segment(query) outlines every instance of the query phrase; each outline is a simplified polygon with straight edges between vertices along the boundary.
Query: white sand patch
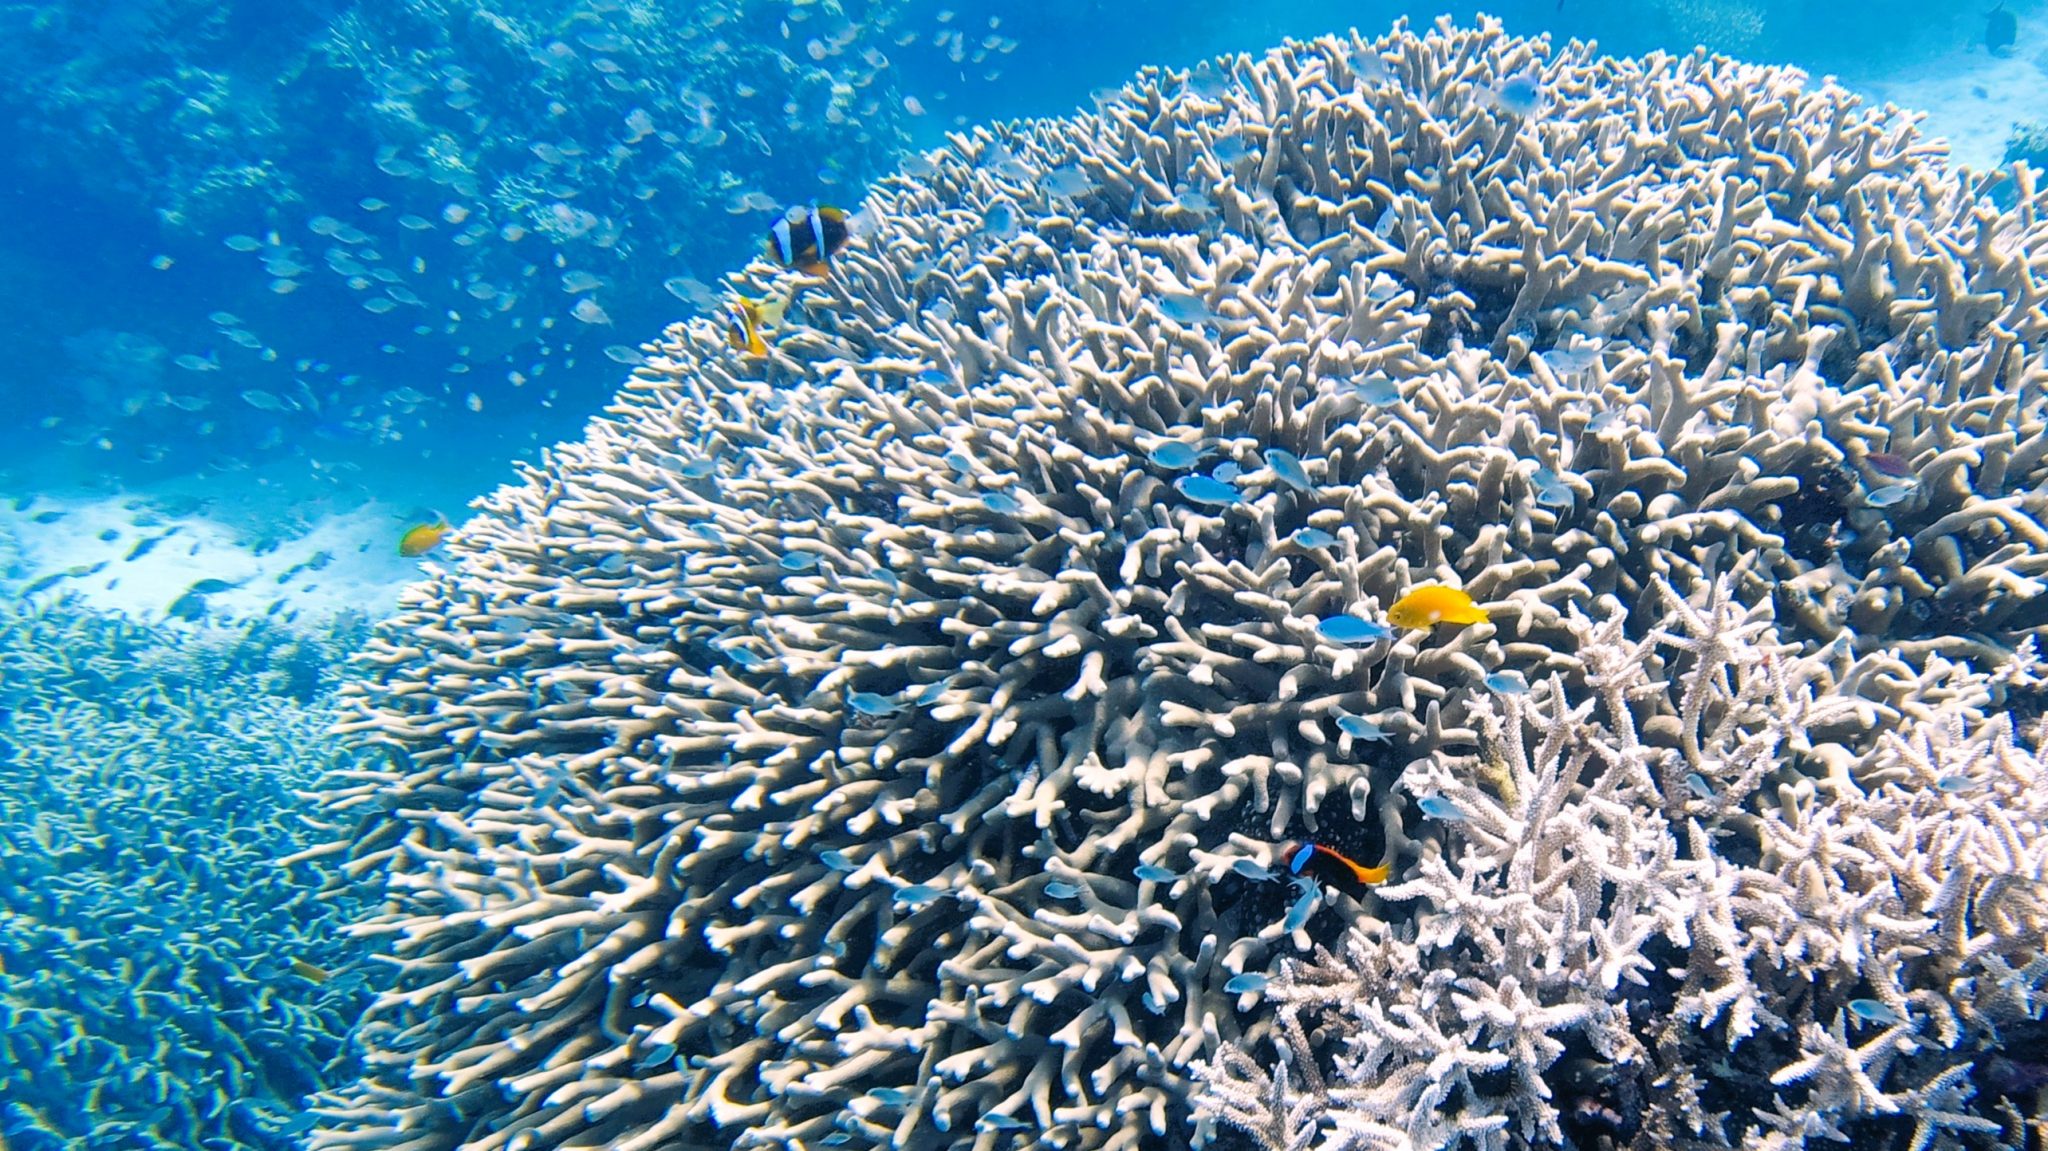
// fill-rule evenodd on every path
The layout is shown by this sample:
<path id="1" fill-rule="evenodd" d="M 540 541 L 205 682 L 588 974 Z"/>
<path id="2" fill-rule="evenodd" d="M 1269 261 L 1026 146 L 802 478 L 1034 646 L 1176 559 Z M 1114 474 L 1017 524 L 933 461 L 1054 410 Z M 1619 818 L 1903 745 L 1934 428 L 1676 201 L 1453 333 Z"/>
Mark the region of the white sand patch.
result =
<path id="1" fill-rule="evenodd" d="M 1839 76 L 1841 83 L 1876 100 L 1928 113 L 1921 130 L 1928 136 L 1947 140 L 1955 163 L 1982 172 L 2001 165 L 2010 128 L 2015 121 L 2048 119 L 2048 76 L 2042 61 L 2048 57 L 2048 22 L 2032 14 L 2020 14 L 2016 52 L 2007 58 L 1993 55 L 1979 43 L 1911 67 L 1878 74 Z"/>
<path id="2" fill-rule="evenodd" d="M 0 502 L 0 592 L 19 596 L 32 587 L 37 598 L 75 593 L 91 606 L 154 622 L 193 611 L 195 587 L 207 620 L 270 615 L 312 623 L 350 610 L 381 616 L 394 607 L 399 589 L 419 575 L 422 561 L 397 556 L 396 541 L 404 525 L 402 510 L 375 504 L 323 518 L 288 538 L 251 539 L 247 534 L 200 515 L 168 516 L 155 512 L 146 501 L 131 497 L 82 499 L 42 497 L 20 511 L 13 500 Z"/>

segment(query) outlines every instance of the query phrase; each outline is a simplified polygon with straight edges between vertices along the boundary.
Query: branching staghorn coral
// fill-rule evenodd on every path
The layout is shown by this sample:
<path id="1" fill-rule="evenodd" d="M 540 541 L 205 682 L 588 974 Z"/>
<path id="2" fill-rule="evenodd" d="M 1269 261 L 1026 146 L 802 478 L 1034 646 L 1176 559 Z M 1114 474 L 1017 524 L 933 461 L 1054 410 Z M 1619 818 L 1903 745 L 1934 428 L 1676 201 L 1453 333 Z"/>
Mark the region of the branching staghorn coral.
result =
<path id="1" fill-rule="evenodd" d="M 315 848 L 330 831 L 308 824 L 309 804 L 296 794 L 334 764 L 333 691 L 349 630 L 315 640 L 263 624 L 191 634 L 140 626 L 64 601 L 0 609 L 0 976 L 0 1135 L 15 1150 L 285 1146 L 303 1126 L 302 1099 L 354 1073 L 346 1038 L 364 999 L 359 976 L 322 980 L 355 954 L 342 929 L 362 908 L 318 896 L 318 873 L 278 861 L 295 849 Z"/>
<path id="2" fill-rule="evenodd" d="M 1728 785 L 1778 784 L 1783 757 L 1858 758 L 1937 690 L 1899 680 L 1999 654 L 2032 615 L 2045 435 L 2039 394 L 2007 387 L 2037 364 L 2039 280 L 2015 244 L 2037 230 L 2035 194 L 2000 216 L 1902 122 L 1793 74 L 1697 56 L 1626 62 L 1447 25 L 1431 35 L 1315 41 L 1183 77 L 1149 73 L 1098 115 L 973 133 L 871 196 L 872 231 L 807 286 L 756 264 L 741 289 L 799 294 L 766 357 L 735 356 L 711 323 L 673 327 L 601 421 L 489 499 L 370 647 L 346 729 L 386 760 L 328 793 L 334 816 L 355 819 L 348 866 L 388 903 L 357 930 L 389 952 L 399 980 L 367 1017 L 367 1077 L 325 1101 L 315 1147 L 500 1148 L 719 1146 L 1154 1146 L 1188 1139 L 1190 1066 L 1264 1048 L 1274 1026 L 1247 985 L 1366 915 L 1395 927 L 1418 888 L 1454 874 L 1396 784 L 1483 737 L 1505 744 L 1527 704 L 1494 702 L 1490 677 L 1635 691 L 1601 652 L 1657 646 L 1663 588 L 1690 593 L 1721 551 L 1744 552 L 1710 610 L 1771 597 L 1778 631 L 1691 636 L 1678 663 L 1764 655 L 1744 672 L 1797 694 L 1822 649 L 1854 700 L 1748 730 L 1697 700 L 1645 719 L 1639 742 L 1674 753 L 1736 725 Z M 1546 965 L 1488 1019 L 1498 1052 L 1443 1032 L 1447 1066 L 1470 1078 L 1519 1066 L 1519 1096 L 1535 1100 L 1559 1028 L 1610 1038 L 1607 1061 L 1650 1058 L 1623 1016 L 1545 1000 L 1557 986 L 1619 987 L 1644 971 L 1630 944 L 1694 921 L 1674 882 L 1714 879 L 1691 855 L 1707 821 L 1665 753 L 1588 797 L 1541 757 L 1464 786 L 1497 802 L 1598 805 L 1602 838 L 1521 867 L 1578 886 L 1576 923 L 1594 939 L 1501 941 Z M 1399 596 L 1429 582 L 1464 588 L 1491 623 L 1343 639 L 1337 616 L 1376 622 Z M 1355 887 L 1282 884 L 1291 838 L 1393 864 L 1399 903 Z M 1473 1103 L 1475 1128 L 1550 1135 L 1554 1114 Z M 1527 67 L 1541 74 L 1543 112 L 1514 116 L 1491 89 Z M 1701 975 L 1688 1000 L 1729 1020 L 1744 988 Z M 1603 865 L 1630 869 L 1623 918 L 1597 899 Z M 1407 1116 L 1358 1120 L 1357 1140 L 1393 1139 Z M 1585 647 L 1585 608 L 1630 605 L 1600 618 L 1606 646 Z M 1889 931 L 1860 911 L 1825 930 Z M 1229 1103 L 1252 1114 L 1273 1086 Z"/>
<path id="3" fill-rule="evenodd" d="M 1660 1146 L 1790 1147 L 1861 1120 L 1898 1116 L 1920 1147 L 1942 1132 L 2026 1141 L 2023 1116 L 1971 1102 L 1970 1065 L 2010 1027 L 2039 1020 L 2048 911 L 2041 880 L 2048 863 L 2048 771 L 2002 718 L 1970 713 L 1959 704 L 1888 731 L 1861 757 L 1806 741 L 1860 703 L 1835 693 L 1831 651 L 1801 656 L 1772 638 L 1769 617 L 1734 604 L 1726 576 L 1687 604 L 1665 589 L 1666 621 L 1643 642 L 1625 637 L 1619 604 L 1601 622 L 1575 617 L 1584 685 L 1575 693 L 1561 676 L 1479 712 L 1480 754 L 1436 757 L 1411 765 L 1401 786 L 1454 804 L 1410 877 L 1381 895 L 1410 914 L 1354 924 L 1340 950 L 1286 963 L 1266 992 L 1281 1015 L 1291 1064 L 1329 1063 L 1322 1090 L 1289 1089 L 1242 1048 L 1203 1065 L 1202 1112 L 1249 1130 L 1271 1129 L 1277 1115 L 1319 1135 L 1306 1146 L 1342 1148 L 1359 1122 L 1388 1126 L 1417 1146 L 1529 1147 L 1605 1132 Z M 1626 1132 L 1609 1131 L 1573 1106 L 1628 1113 Z M 1312 1033 L 1337 1047 L 1319 1054 Z"/>

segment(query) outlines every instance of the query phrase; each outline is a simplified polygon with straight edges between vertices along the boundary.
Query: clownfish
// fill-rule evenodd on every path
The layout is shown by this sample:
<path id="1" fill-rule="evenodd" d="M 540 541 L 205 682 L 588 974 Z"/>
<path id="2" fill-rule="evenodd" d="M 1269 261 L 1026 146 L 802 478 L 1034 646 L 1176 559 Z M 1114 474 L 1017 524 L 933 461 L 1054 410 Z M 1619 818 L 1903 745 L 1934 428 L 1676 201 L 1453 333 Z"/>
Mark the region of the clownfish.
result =
<path id="1" fill-rule="evenodd" d="M 788 305 L 788 297 L 778 300 L 763 299 L 757 300 L 742 296 L 727 304 L 725 315 L 725 333 L 728 344 L 733 348 L 751 355 L 762 356 L 767 355 L 765 332 L 780 323 Z"/>
<path id="2" fill-rule="evenodd" d="M 436 522 L 415 524 L 402 534 L 398 543 L 398 552 L 402 557 L 413 558 L 423 555 L 440 545 L 452 527 L 445 517 L 437 517 Z"/>
<path id="3" fill-rule="evenodd" d="M 828 273 L 828 262 L 846 243 L 852 234 L 847 213 L 840 208 L 818 205 L 814 200 L 809 206 L 792 206 L 770 228 L 765 250 L 769 259 L 812 276 L 822 277 Z"/>
<path id="4" fill-rule="evenodd" d="M 1392 873 L 1390 863 L 1369 867 L 1360 864 L 1331 848 L 1311 842 L 1305 842 L 1294 847 L 1288 854 L 1287 865 L 1289 874 L 1299 876 L 1320 858 L 1329 862 L 1342 870 L 1343 875 L 1358 884 L 1367 886 L 1385 883 Z"/>
<path id="5" fill-rule="evenodd" d="M 1394 603 L 1387 611 L 1387 621 L 1394 626 L 1406 629 L 1428 629 L 1439 623 L 1446 623 L 1460 626 L 1488 622 L 1490 617 L 1484 609 L 1477 606 L 1469 594 L 1461 590 L 1441 585 L 1428 585 L 1413 589 Z"/>

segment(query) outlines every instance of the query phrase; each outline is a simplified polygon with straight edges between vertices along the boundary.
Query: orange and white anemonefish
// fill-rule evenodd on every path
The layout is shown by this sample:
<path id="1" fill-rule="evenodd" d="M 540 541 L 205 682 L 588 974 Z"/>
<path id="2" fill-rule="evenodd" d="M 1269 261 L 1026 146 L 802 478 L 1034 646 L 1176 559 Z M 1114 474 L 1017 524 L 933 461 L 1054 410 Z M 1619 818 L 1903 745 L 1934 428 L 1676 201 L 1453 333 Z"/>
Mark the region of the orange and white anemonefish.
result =
<path id="1" fill-rule="evenodd" d="M 789 303 L 787 296 L 780 300 L 756 299 L 740 296 L 727 304 L 725 316 L 725 333 L 728 344 L 736 350 L 755 356 L 767 355 L 766 332 L 780 322 Z"/>
<path id="2" fill-rule="evenodd" d="M 770 228 L 766 249 L 769 258 L 811 276 L 826 276 L 830 258 L 843 248 L 852 233 L 849 227 L 848 213 L 838 208 L 818 205 L 814 200 L 808 207 L 800 205 L 789 208 Z"/>
<path id="3" fill-rule="evenodd" d="M 1292 846 L 1287 854 L 1288 870 L 1291 875 L 1300 875 L 1320 860 L 1325 862 L 1338 872 L 1340 878 L 1346 878 L 1360 885 L 1369 886 L 1386 882 L 1391 873 L 1391 864 L 1385 863 L 1371 867 L 1364 866 L 1331 848 L 1310 842 Z"/>

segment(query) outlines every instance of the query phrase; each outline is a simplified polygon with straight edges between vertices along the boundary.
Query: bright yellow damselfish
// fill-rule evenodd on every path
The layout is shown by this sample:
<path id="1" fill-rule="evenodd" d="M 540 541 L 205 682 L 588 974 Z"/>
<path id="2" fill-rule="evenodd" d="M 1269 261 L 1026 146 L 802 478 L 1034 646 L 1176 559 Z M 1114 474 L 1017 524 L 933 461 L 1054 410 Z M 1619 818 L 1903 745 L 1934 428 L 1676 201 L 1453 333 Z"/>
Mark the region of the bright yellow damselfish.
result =
<path id="1" fill-rule="evenodd" d="M 1388 609 L 1387 619 L 1392 626 L 1407 629 L 1428 629 L 1441 622 L 1461 626 L 1489 621 L 1489 616 L 1465 591 L 1440 585 L 1429 585 L 1416 588 L 1400 598 Z"/>
<path id="2" fill-rule="evenodd" d="M 398 552 L 402 557 L 411 558 L 423 555 L 440 545 L 444 538 L 453 528 L 443 517 L 432 523 L 420 523 L 409 528 L 399 537 Z"/>

